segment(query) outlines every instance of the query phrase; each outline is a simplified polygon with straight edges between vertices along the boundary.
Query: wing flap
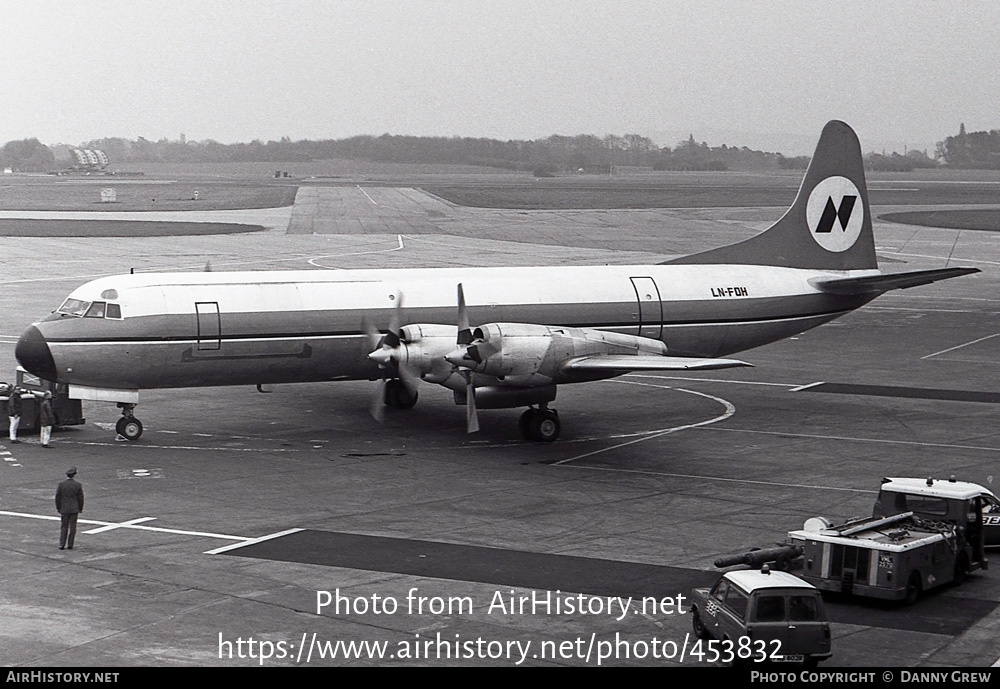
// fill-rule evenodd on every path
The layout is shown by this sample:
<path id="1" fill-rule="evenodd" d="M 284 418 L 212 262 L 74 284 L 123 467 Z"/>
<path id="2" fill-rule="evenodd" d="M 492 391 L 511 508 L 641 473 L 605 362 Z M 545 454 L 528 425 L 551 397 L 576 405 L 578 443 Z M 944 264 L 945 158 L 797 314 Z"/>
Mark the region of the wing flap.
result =
<path id="1" fill-rule="evenodd" d="M 904 289 L 945 279 L 981 272 L 976 268 L 946 268 L 850 278 L 831 277 L 827 278 L 813 278 L 809 280 L 810 284 L 824 292 L 840 295 L 853 295 L 878 294 L 895 289 Z"/>
<path id="2" fill-rule="evenodd" d="M 706 358 L 647 355 L 593 355 L 571 358 L 562 363 L 560 367 L 562 371 L 667 371 L 690 370 L 710 370 L 739 367 L 748 367 L 753 365 L 739 360 Z"/>

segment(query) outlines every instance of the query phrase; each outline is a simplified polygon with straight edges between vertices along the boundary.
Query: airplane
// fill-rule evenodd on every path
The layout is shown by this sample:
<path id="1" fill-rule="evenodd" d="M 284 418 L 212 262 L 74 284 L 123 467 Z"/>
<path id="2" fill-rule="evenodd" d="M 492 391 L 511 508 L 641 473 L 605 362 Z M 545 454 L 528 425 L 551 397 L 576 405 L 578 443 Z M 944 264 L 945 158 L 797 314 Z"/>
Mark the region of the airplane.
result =
<path id="1" fill-rule="evenodd" d="M 456 404 L 466 406 L 466 431 L 479 430 L 478 409 L 527 407 L 518 424 L 525 439 L 551 443 L 561 434 L 561 421 L 552 403 L 559 385 L 611 378 L 635 371 L 709 370 L 751 365 L 729 355 L 789 337 L 853 311 L 886 292 L 978 272 L 965 266 L 884 274 L 878 268 L 860 144 L 851 126 L 833 119 L 824 128 L 793 204 L 770 228 L 744 241 L 652 265 L 135 273 L 98 278 L 75 289 L 54 312 L 31 325 L 16 343 L 15 356 L 23 368 L 46 380 L 68 385 L 70 398 L 116 402 L 122 413 L 115 430 L 128 440 L 138 440 L 144 428 L 134 414 L 140 390 L 210 386 L 270 384 L 350 380 L 377 381 L 371 412 L 380 422 L 386 406 L 405 410 L 416 404 L 418 383 L 435 383 L 453 391 Z"/>

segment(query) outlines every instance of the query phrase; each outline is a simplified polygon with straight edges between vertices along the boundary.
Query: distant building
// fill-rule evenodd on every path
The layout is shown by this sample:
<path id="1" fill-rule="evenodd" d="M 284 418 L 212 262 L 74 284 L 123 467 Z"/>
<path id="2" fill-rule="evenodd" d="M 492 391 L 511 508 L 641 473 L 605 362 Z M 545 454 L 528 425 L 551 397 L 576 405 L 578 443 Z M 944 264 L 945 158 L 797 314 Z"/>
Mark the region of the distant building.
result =
<path id="1" fill-rule="evenodd" d="M 102 150 L 80 149 L 71 149 L 71 154 L 76 165 L 70 166 L 76 169 L 86 171 L 104 170 L 109 165 L 109 160 L 106 154 Z"/>

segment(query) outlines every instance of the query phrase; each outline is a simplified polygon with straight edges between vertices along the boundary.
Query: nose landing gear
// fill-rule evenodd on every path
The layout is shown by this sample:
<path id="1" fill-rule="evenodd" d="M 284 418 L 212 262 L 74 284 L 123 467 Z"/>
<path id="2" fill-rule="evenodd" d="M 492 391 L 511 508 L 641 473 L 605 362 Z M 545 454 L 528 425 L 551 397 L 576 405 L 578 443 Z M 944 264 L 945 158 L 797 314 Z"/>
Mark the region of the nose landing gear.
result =
<path id="1" fill-rule="evenodd" d="M 116 432 L 121 436 L 130 441 L 135 441 L 142 435 L 143 431 L 142 423 L 138 419 L 133 416 L 133 410 L 136 405 L 131 403 L 118 403 L 117 406 L 122 409 L 122 417 L 116 424 Z"/>

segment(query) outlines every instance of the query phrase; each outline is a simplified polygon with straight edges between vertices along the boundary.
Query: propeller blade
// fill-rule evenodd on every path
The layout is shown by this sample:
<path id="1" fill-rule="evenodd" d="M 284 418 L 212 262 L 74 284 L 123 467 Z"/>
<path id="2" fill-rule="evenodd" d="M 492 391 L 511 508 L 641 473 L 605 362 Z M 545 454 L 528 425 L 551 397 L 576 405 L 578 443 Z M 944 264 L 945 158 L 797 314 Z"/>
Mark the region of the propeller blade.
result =
<path id="1" fill-rule="evenodd" d="M 362 319 L 362 325 L 367 337 L 370 350 L 367 357 L 377 363 L 382 372 L 382 377 L 378 382 L 369 406 L 369 410 L 373 418 L 380 423 L 384 422 L 386 385 L 388 378 L 398 376 L 412 393 L 416 391 L 416 377 L 399 362 L 401 339 L 400 326 L 402 318 L 403 295 L 399 291 L 395 297 L 395 304 L 391 313 L 388 331 L 384 336 L 365 314 Z"/>
<path id="2" fill-rule="evenodd" d="M 462 283 L 458 283 L 457 288 L 457 299 L 458 305 L 457 324 L 458 328 L 457 345 L 464 345 L 469 344 L 472 340 L 472 332 L 470 327 L 463 287 Z"/>
<path id="3" fill-rule="evenodd" d="M 392 347 L 398 346 L 400 342 L 400 333 L 399 335 L 402 313 L 403 299 L 403 295 L 400 291 L 397 296 L 395 306 L 391 314 L 389 328 L 384 343 Z"/>
<path id="4" fill-rule="evenodd" d="M 369 410 L 373 418 L 380 423 L 384 423 L 385 407 L 384 399 L 386 380 L 384 377 L 379 380 L 369 406 Z"/>
<path id="5" fill-rule="evenodd" d="M 382 335 L 370 320 L 366 314 L 362 318 L 362 327 L 366 334 L 368 341 L 370 350 L 373 351 L 377 349 L 380 345 Z"/>
<path id="6" fill-rule="evenodd" d="M 475 400 L 475 391 L 473 381 L 473 373 L 470 371 L 465 371 L 466 383 L 466 400 L 467 422 L 467 433 L 473 433 L 480 430 Z"/>
<path id="7" fill-rule="evenodd" d="M 408 366 L 402 365 L 398 367 L 399 378 L 410 394 L 415 394 L 421 380 L 420 375 Z"/>

